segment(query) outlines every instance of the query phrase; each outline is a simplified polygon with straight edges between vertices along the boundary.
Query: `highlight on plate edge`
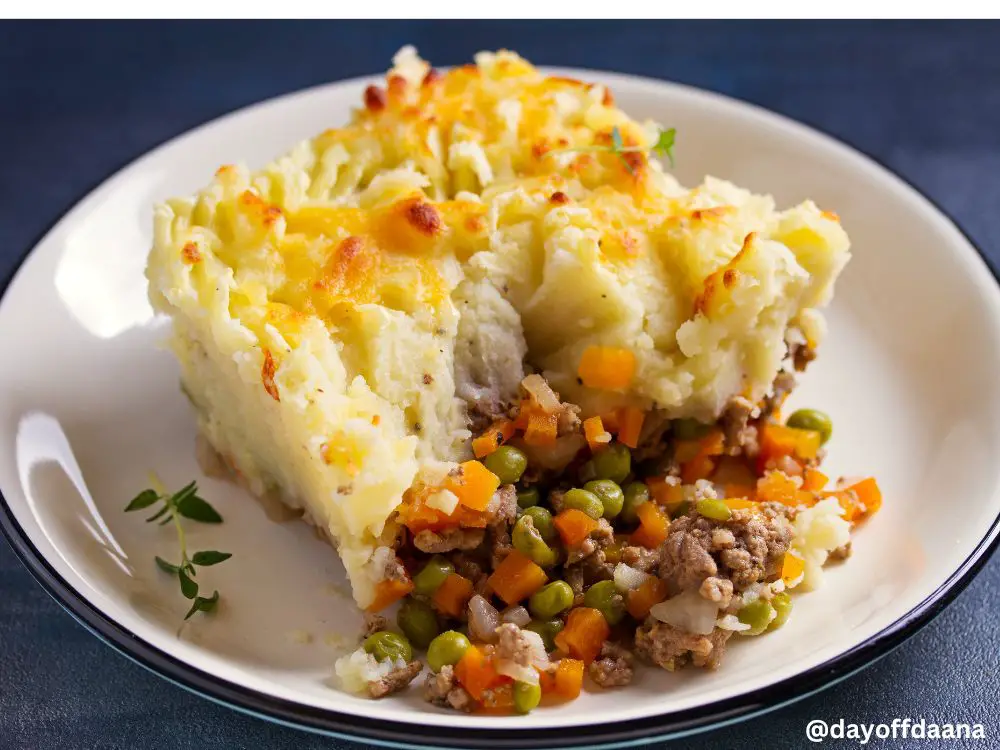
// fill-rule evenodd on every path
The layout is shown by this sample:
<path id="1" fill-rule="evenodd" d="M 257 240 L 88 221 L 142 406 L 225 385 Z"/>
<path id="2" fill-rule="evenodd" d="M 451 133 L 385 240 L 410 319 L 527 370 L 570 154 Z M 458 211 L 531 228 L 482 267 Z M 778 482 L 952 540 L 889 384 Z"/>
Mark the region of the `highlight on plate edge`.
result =
<path id="1" fill-rule="evenodd" d="M 544 75 L 513 52 L 479 53 L 473 63 L 440 74 L 405 47 L 381 86 L 369 86 L 347 126 L 325 131 L 258 171 L 225 164 L 199 193 L 158 204 L 147 272 L 152 307 L 172 320 L 169 342 L 200 429 L 197 450 L 205 474 L 229 477 L 254 495 L 278 498 L 329 539 L 344 563 L 357 605 L 368 613 L 358 647 L 331 666 L 344 690 L 380 699 L 416 681 L 430 704 L 459 711 L 518 713 L 576 698 L 586 684 L 604 689 L 627 686 L 638 668 L 719 668 L 729 643 L 779 637 L 798 594 L 821 587 L 824 564 L 849 557 L 852 531 L 880 508 L 881 494 L 874 478 L 832 481 L 819 468 L 834 427 L 826 414 L 813 408 L 782 415 L 783 401 L 816 355 L 826 328 L 821 312 L 850 256 L 849 240 L 836 215 L 807 201 L 787 209 L 713 176 L 689 190 L 670 175 L 675 146 L 683 154 L 683 131 L 629 118 L 606 87 Z M 164 503 L 154 520 L 176 522 L 180 561 L 157 561 L 197 611 L 210 615 L 220 595 L 199 596 L 196 567 L 225 561 L 227 552 L 186 550 L 180 518 L 212 523 L 218 515 L 191 484 L 175 493 L 154 487 L 132 501 L 142 507 Z"/>

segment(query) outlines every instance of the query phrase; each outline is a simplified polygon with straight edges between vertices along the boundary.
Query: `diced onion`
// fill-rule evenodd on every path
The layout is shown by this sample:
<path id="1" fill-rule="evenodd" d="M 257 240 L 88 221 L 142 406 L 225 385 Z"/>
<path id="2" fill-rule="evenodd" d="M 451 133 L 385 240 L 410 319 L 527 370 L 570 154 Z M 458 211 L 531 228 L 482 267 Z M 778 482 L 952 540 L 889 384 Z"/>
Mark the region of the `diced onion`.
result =
<path id="1" fill-rule="evenodd" d="M 530 622 L 531 618 L 527 609 L 524 606 L 508 607 L 502 612 L 501 617 L 502 621 L 506 623 L 511 623 L 521 628 L 525 627 Z"/>
<path id="2" fill-rule="evenodd" d="M 533 652 L 532 657 L 532 664 L 540 669 L 544 669 L 548 667 L 550 662 L 548 654 L 545 648 L 544 641 L 540 635 L 534 631 L 522 630 L 521 634 L 526 641 L 530 643 Z"/>
<path id="3" fill-rule="evenodd" d="M 623 563 L 618 563 L 614 570 L 614 581 L 617 589 L 622 592 L 638 589 L 644 583 L 653 577 L 653 576 Z"/>
<path id="4" fill-rule="evenodd" d="M 500 624 L 500 618 L 498 610 L 494 607 L 481 595 L 475 595 L 470 600 L 468 605 L 469 617 L 469 632 L 473 640 L 488 643 L 495 642 L 497 638 L 496 631 Z"/>
<path id="5" fill-rule="evenodd" d="M 510 677 L 518 681 L 533 684 L 539 684 L 539 678 L 538 671 L 531 665 L 520 665 L 509 659 L 499 659 L 496 663 L 496 669 L 497 673 Z"/>
<path id="6" fill-rule="evenodd" d="M 555 393 L 542 376 L 537 374 L 530 374 L 523 379 L 521 384 L 528 393 L 543 411 L 551 414 L 557 412 L 560 408 L 560 402 Z"/>
<path id="7" fill-rule="evenodd" d="M 436 492 L 426 499 L 425 504 L 429 507 L 440 511 L 446 515 L 451 515 L 456 508 L 459 502 L 458 497 L 449 490 L 443 489 Z"/>
<path id="8" fill-rule="evenodd" d="M 650 610 L 650 614 L 656 619 L 682 631 L 696 634 L 707 635 L 713 633 L 718 613 L 718 608 L 717 604 L 702 597 L 697 593 L 692 591 L 688 591 L 655 605 Z"/>

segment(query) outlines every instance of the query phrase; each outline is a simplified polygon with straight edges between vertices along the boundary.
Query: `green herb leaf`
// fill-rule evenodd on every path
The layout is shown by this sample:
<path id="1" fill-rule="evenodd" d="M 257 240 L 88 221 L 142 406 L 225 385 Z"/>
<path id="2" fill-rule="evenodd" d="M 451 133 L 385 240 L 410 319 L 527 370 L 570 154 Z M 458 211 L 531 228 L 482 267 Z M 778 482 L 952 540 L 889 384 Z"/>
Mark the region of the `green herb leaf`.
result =
<path id="1" fill-rule="evenodd" d="M 179 577 L 181 591 L 184 597 L 188 599 L 193 599 L 197 596 L 199 588 L 198 584 L 188 576 L 187 572 L 183 568 L 178 570 L 178 579 Z"/>
<path id="2" fill-rule="evenodd" d="M 219 600 L 219 593 L 216 589 L 211 597 L 196 597 L 190 609 L 183 619 L 187 620 L 197 612 L 200 611 L 208 613 L 215 609 Z"/>
<path id="3" fill-rule="evenodd" d="M 144 490 L 129 503 L 125 512 L 147 508 L 160 501 L 164 504 L 146 522 L 157 522 L 161 526 L 172 523 L 176 531 L 181 561 L 177 565 L 159 556 L 153 556 L 157 567 L 177 578 L 182 595 L 193 602 L 192 607 L 185 616 L 185 621 L 198 611 L 209 612 L 215 609 L 220 594 L 216 590 L 210 598 L 199 596 L 200 586 L 196 580 L 197 572 L 196 566 L 205 567 L 216 565 L 230 558 L 230 553 L 213 550 L 198 551 L 189 559 L 187 550 L 185 531 L 182 517 L 205 523 L 222 523 L 222 517 L 207 501 L 197 495 L 197 483 L 192 481 L 173 494 L 163 494 L 162 483 L 152 474 L 151 481 L 155 489 Z"/>
<path id="4" fill-rule="evenodd" d="M 160 499 L 158 493 L 152 489 L 146 489 L 137 495 L 125 508 L 125 512 L 129 512 L 146 508 L 152 505 Z"/>
<path id="5" fill-rule="evenodd" d="M 231 553 L 211 551 L 201 551 L 194 553 L 191 559 L 194 564 L 200 566 L 211 566 L 222 562 L 232 557 Z"/>
<path id="6" fill-rule="evenodd" d="M 181 516 L 204 523 L 220 523 L 224 520 L 219 513 L 206 501 L 195 494 L 188 494 L 180 500 L 175 503 L 176 510 Z"/>
<path id="7" fill-rule="evenodd" d="M 146 522 L 149 523 L 155 521 L 161 517 L 170 510 L 170 506 L 166 504 L 152 516 L 146 519 Z M 171 520 L 168 517 L 167 521 Z"/>
<path id="8" fill-rule="evenodd" d="M 617 126 L 614 126 L 611 131 L 612 149 L 616 152 L 621 152 L 624 147 L 622 136 Z"/>
<path id="9" fill-rule="evenodd" d="M 196 494 L 197 490 L 197 486 L 195 481 L 192 481 L 181 489 L 172 495 L 167 502 L 171 505 L 175 506 L 183 501 L 188 497 Z"/>
<path id="10" fill-rule="evenodd" d="M 658 139 L 652 150 L 656 153 L 668 158 L 672 167 L 674 164 L 674 158 L 672 150 L 675 144 L 676 132 L 675 127 L 659 131 Z"/>
<path id="11" fill-rule="evenodd" d="M 179 566 L 173 564 L 157 556 L 154 558 L 157 565 L 164 571 L 171 574 L 177 574 L 180 569 Z"/>

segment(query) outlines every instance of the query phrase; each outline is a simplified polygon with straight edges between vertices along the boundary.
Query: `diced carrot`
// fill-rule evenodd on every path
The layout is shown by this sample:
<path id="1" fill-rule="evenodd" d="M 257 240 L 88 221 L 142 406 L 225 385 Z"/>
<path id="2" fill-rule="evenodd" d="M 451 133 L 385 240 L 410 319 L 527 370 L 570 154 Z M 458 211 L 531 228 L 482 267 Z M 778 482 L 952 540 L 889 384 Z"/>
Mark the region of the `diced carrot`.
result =
<path id="1" fill-rule="evenodd" d="M 697 457 L 701 452 L 701 447 L 700 440 L 682 440 L 676 442 L 674 450 L 674 457 L 677 462 L 683 464 Z"/>
<path id="2" fill-rule="evenodd" d="M 472 644 L 465 652 L 461 659 L 455 667 L 455 676 L 468 693 L 477 701 L 482 701 L 484 691 L 501 682 L 501 676 L 496 671 L 492 661 L 482 649 Z"/>
<path id="3" fill-rule="evenodd" d="M 599 526 L 598 522 L 582 511 L 572 508 L 562 511 L 554 517 L 553 521 L 565 545 L 569 547 L 579 546 Z"/>
<path id="4" fill-rule="evenodd" d="M 784 554 L 781 571 L 781 577 L 786 585 L 794 582 L 803 574 L 805 567 L 804 559 L 793 551 L 789 551 Z"/>
<path id="5" fill-rule="evenodd" d="M 758 459 L 761 466 L 765 466 L 768 461 L 785 456 L 791 456 L 804 460 L 810 460 L 817 456 L 821 442 L 821 434 L 815 431 L 798 429 L 776 424 L 770 423 L 763 426 L 759 431 L 760 451 Z"/>
<path id="6" fill-rule="evenodd" d="M 668 537 L 669 519 L 655 503 L 646 502 L 637 506 L 636 510 L 640 523 L 638 529 L 631 535 L 630 540 L 632 544 L 649 548 L 656 548 Z"/>
<path id="7" fill-rule="evenodd" d="M 562 658 L 557 664 L 554 676 L 554 694 L 558 697 L 565 700 L 575 700 L 581 693 L 584 675 L 584 662 L 576 659 Z"/>
<path id="8" fill-rule="evenodd" d="M 627 406 L 620 409 L 618 440 L 625 445 L 633 449 L 637 447 L 645 415 L 643 411 L 637 407 L 631 406 Z"/>
<path id="9" fill-rule="evenodd" d="M 646 483 L 654 502 L 661 506 L 672 516 L 682 503 L 684 499 L 683 487 L 679 484 L 668 484 L 664 478 L 656 477 L 651 477 L 646 479 Z"/>
<path id="10" fill-rule="evenodd" d="M 555 670 L 539 670 L 536 668 L 539 674 L 539 683 L 543 696 L 548 696 L 554 694 L 556 690 Z"/>
<path id="11" fill-rule="evenodd" d="M 844 511 L 843 517 L 851 523 L 861 520 L 878 511 L 881 505 L 881 493 L 875 480 L 869 477 L 849 486 L 829 492 L 822 493 L 822 497 L 836 497 Z"/>
<path id="12" fill-rule="evenodd" d="M 603 424 L 606 430 L 611 433 L 617 433 L 619 429 L 619 414 L 620 410 L 615 409 L 601 416 Z"/>
<path id="13" fill-rule="evenodd" d="M 451 515 L 446 515 L 439 510 L 426 505 L 426 499 L 439 489 L 427 487 L 416 493 L 408 492 L 403 501 L 397 508 L 398 521 L 415 534 L 425 530 L 439 531 L 443 529 L 456 527 L 467 528 L 486 528 L 488 520 L 484 512 L 471 509 L 459 503 Z"/>
<path id="14" fill-rule="evenodd" d="M 387 579 L 377 583 L 374 599 L 366 609 L 370 612 L 377 612 L 389 606 L 411 592 L 415 585 L 408 579 L 403 580 Z"/>
<path id="15" fill-rule="evenodd" d="M 452 573 L 441 584 L 433 596 L 433 602 L 439 610 L 445 614 L 455 618 L 460 617 L 464 612 L 466 607 L 474 592 L 474 586 L 472 581 L 456 573 Z"/>
<path id="16" fill-rule="evenodd" d="M 525 599 L 544 585 L 547 580 L 547 575 L 543 569 L 518 551 L 513 549 L 504 559 L 490 576 L 488 582 L 495 593 L 508 604 L 512 606 Z"/>
<path id="17" fill-rule="evenodd" d="M 692 484 L 701 479 L 708 479 L 711 475 L 715 468 L 715 459 L 708 455 L 700 454 L 682 465 L 681 474 L 681 479 L 684 484 Z"/>
<path id="18" fill-rule="evenodd" d="M 444 488 L 454 493 L 462 505 L 477 511 L 485 510 L 500 483 L 499 479 L 481 463 L 475 460 L 463 462 L 460 466 L 460 472 L 453 476 L 449 475 L 444 483 Z"/>
<path id="19" fill-rule="evenodd" d="M 610 435 L 604 426 L 601 417 L 597 416 L 583 420 L 584 434 L 591 451 L 596 452 L 602 449 L 608 445 L 610 441 Z"/>
<path id="20" fill-rule="evenodd" d="M 848 488 L 854 492 L 863 507 L 862 516 L 866 517 L 875 513 L 880 509 L 882 502 L 882 494 L 876 480 L 872 477 L 868 477 L 852 485 Z"/>
<path id="21" fill-rule="evenodd" d="M 756 487 L 752 486 L 732 484 L 727 484 L 723 487 L 726 498 L 743 498 L 752 500 L 755 496 Z"/>
<path id="22" fill-rule="evenodd" d="M 822 472 L 816 469 L 811 468 L 807 468 L 804 473 L 802 488 L 808 491 L 817 491 L 823 489 L 828 482 L 828 477 Z"/>
<path id="23" fill-rule="evenodd" d="M 706 479 L 714 472 L 716 465 L 716 457 L 724 455 L 725 441 L 723 433 L 717 429 L 712 429 L 704 436 L 696 440 L 680 441 L 675 448 L 675 458 L 682 466 L 682 482 L 686 484 L 694 483 L 700 479 Z"/>
<path id="24" fill-rule="evenodd" d="M 745 497 L 741 497 L 739 498 L 728 498 L 724 499 L 724 503 L 732 510 L 749 509 L 757 507 L 758 503 Z"/>
<path id="25" fill-rule="evenodd" d="M 654 577 L 647 580 L 636 589 L 629 592 L 627 599 L 627 609 L 634 618 L 641 621 L 647 616 L 651 607 L 665 600 L 667 595 L 667 583 L 660 578 Z"/>
<path id="26" fill-rule="evenodd" d="M 436 529 L 441 527 L 444 516 L 441 512 L 425 505 L 421 496 L 407 496 L 397 508 L 398 521 L 415 534 L 427 529 Z"/>
<path id="27" fill-rule="evenodd" d="M 528 413 L 528 420 L 524 432 L 524 440 L 528 445 L 537 446 L 553 445 L 557 438 L 557 415 L 535 410 Z"/>
<path id="28" fill-rule="evenodd" d="M 507 710 L 512 709 L 514 705 L 513 694 L 513 682 L 504 682 L 496 685 L 485 690 L 482 694 L 482 703 L 484 708 L 495 710 Z"/>
<path id="29" fill-rule="evenodd" d="M 477 458 L 483 458 L 495 452 L 497 448 L 509 441 L 515 433 L 514 423 L 509 420 L 501 420 L 495 423 L 482 434 L 471 442 L 474 453 Z"/>
<path id="30" fill-rule="evenodd" d="M 620 390 L 626 388 L 632 380 L 636 369 L 636 357 L 630 350 L 612 347 L 590 346 L 583 353 L 576 373 L 587 387 L 609 390 Z"/>
<path id="31" fill-rule="evenodd" d="M 815 503 L 815 497 L 812 493 L 799 489 L 795 481 L 782 472 L 778 471 L 768 471 L 759 479 L 757 484 L 756 499 L 761 502 L 777 502 L 794 507 L 802 505 L 811 505 Z"/>
<path id="32" fill-rule="evenodd" d="M 699 451 L 702 455 L 713 456 L 718 456 L 723 455 L 725 448 L 725 438 L 723 432 L 717 429 L 712 429 L 703 437 L 699 440 Z"/>
<path id="33" fill-rule="evenodd" d="M 558 648 L 573 658 L 582 660 L 586 664 L 593 662 L 597 657 L 604 642 L 610 634 L 610 628 L 604 616 L 599 610 L 586 607 L 578 607 L 571 610 L 567 618 L 565 626 L 555 637 L 555 642 Z"/>

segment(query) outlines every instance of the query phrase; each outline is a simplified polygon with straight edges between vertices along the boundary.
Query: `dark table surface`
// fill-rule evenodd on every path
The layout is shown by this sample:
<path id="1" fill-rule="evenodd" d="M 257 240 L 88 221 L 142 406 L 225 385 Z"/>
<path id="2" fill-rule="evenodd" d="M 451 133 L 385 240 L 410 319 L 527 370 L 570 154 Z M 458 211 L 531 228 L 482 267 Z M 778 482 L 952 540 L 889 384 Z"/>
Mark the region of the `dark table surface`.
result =
<path id="1" fill-rule="evenodd" d="M 479 49 L 514 48 L 536 63 L 606 69 L 676 80 L 742 98 L 815 125 L 876 156 L 942 205 L 998 266 L 1000 252 L 1000 26 L 989 24 L 693 23 L 333 22 L 284 24 L 1 24 L 0 42 L 0 277 L 6 277 L 43 231 L 99 181 L 162 141 L 238 107 L 306 86 L 382 70 L 399 46 L 411 42 L 438 64 L 463 62 Z M 348 743 L 313 736 L 247 717 L 184 692 L 127 661 L 84 631 L 40 589 L 5 544 L 0 543 L 0 748 L 293 748 L 346 747 Z M 813 718 L 877 723 L 905 717 L 984 723 L 993 739 L 959 745 L 1000 746 L 998 670 L 1000 559 L 995 559 L 942 615 L 901 647 L 865 671 L 828 690 L 760 718 L 671 744 L 707 748 L 805 748 L 804 727 Z M 905 742 L 872 740 L 867 747 L 906 747 Z M 839 748 L 856 743 L 828 741 Z"/>

